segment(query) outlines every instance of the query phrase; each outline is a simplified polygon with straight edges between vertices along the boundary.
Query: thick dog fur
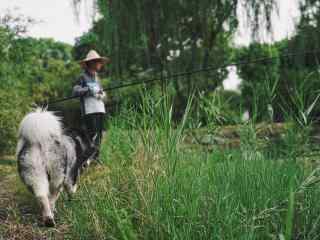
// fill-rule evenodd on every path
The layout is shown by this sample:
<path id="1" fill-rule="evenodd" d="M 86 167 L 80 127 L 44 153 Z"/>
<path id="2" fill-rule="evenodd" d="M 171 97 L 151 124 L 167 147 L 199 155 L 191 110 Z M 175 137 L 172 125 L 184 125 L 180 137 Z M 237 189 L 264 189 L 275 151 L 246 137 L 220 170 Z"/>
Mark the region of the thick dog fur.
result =
<path id="1" fill-rule="evenodd" d="M 87 159 L 94 153 L 94 149 L 90 147 L 90 143 L 78 134 L 66 134 L 63 129 L 60 119 L 52 113 L 38 108 L 36 111 L 32 112 L 25 116 L 20 125 L 18 142 L 16 151 L 18 162 L 18 168 L 19 174 L 22 180 L 28 188 L 35 196 L 39 202 L 42 210 L 43 221 L 46 226 L 55 226 L 54 216 L 55 204 L 62 189 L 65 188 L 69 194 L 75 193 L 77 186 L 77 181 L 82 165 L 86 163 Z"/>

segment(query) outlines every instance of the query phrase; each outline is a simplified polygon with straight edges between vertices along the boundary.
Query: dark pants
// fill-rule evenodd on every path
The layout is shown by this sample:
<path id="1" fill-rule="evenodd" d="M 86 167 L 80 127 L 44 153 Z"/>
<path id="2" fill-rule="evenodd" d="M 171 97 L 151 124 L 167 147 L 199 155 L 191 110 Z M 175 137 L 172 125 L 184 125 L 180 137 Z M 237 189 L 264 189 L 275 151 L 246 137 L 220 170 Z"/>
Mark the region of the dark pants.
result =
<path id="1" fill-rule="evenodd" d="M 96 157 L 98 157 L 99 154 L 100 144 L 101 146 L 103 128 L 104 118 L 104 114 L 102 113 L 92 113 L 94 114 L 89 114 L 84 116 L 85 124 L 86 131 L 89 138 L 97 149 L 98 149 L 98 152 Z"/>

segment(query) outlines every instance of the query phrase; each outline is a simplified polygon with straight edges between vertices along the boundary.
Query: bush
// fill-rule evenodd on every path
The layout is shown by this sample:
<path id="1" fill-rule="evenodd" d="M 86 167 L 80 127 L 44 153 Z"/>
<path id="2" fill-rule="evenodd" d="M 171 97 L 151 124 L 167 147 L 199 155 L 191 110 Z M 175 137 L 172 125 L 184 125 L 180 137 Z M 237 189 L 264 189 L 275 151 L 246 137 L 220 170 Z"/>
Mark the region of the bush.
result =
<path id="1" fill-rule="evenodd" d="M 241 118 L 243 114 L 241 106 L 241 95 L 236 92 L 230 91 L 223 91 L 219 90 L 214 92 L 207 95 L 200 94 L 199 110 L 198 114 L 201 120 L 201 123 L 209 127 L 216 127 L 214 126 L 237 124 L 241 122 Z"/>
<path id="2" fill-rule="evenodd" d="M 25 114 L 29 110 L 28 103 L 30 102 L 28 97 L 22 96 L 21 92 L 19 92 L 14 89 L 0 89 L 0 137 L 0 155 L 9 154 L 13 154 L 16 146 L 17 134 L 19 124 Z"/>
<path id="3" fill-rule="evenodd" d="M 254 43 L 249 46 L 250 47 L 239 49 L 236 54 L 237 62 L 250 62 L 257 59 L 271 59 L 273 60 L 260 61 L 253 64 L 245 64 L 237 66 L 237 70 L 240 77 L 243 80 L 241 84 L 241 90 L 244 106 L 249 112 L 251 118 L 258 121 L 273 120 L 273 113 L 277 101 L 276 97 L 278 93 L 278 89 L 280 74 L 280 63 L 279 52 L 277 48 L 271 45 L 265 44 Z"/>

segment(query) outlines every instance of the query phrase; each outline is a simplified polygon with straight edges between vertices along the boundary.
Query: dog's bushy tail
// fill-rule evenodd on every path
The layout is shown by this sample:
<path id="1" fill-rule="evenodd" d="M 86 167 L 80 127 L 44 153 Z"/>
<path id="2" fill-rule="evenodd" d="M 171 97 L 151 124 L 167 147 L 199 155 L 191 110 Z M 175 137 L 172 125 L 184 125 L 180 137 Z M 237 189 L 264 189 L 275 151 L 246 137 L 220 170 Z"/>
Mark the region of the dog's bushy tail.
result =
<path id="1" fill-rule="evenodd" d="M 23 145 L 21 141 L 30 143 L 31 144 L 36 144 L 38 143 L 42 145 L 49 141 L 52 141 L 52 138 L 60 138 L 63 132 L 62 124 L 59 117 L 58 117 L 51 112 L 39 108 L 34 111 L 26 115 L 22 121 L 19 128 L 19 140 L 17 148 L 17 151 L 19 151 L 19 145 Z"/>

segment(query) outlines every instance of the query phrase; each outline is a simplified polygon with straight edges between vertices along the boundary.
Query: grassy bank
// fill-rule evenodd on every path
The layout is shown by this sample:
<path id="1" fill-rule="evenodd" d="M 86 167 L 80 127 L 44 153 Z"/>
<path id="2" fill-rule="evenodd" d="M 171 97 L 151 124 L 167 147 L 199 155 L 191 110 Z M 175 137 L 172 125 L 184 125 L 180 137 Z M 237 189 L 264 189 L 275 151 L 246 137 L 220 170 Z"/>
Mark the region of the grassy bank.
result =
<path id="1" fill-rule="evenodd" d="M 17 175 L 16 162 L 11 159 L 0 159 L 0 238 L 9 239 L 152 239 L 309 239 L 320 239 L 320 188 L 319 154 L 317 144 L 311 141 L 309 124 L 302 125 L 289 120 L 286 124 L 257 124 L 251 121 L 243 122 L 231 127 L 217 127 L 197 129 L 199 125 L 195 117 L 191 117 L 192 102 L 191 98 L 181 122 L 173 122 L 173 110 L 167 99 L 146 97 L 141 107 L 133 109 L 129 107 L 117 116 L 109 119 L 106 137 L 102 147 L 101 158 L 104 164 L 92 166 L 82 175 L 79 190 L 71 201 L 64 195 L 58 200 L 57 227 L 53 229 L 44 228 L 40 223 L 38 207 L 35 203 L 34 198 L 21 183 Z"/>
<path id="2" fill-rule="evenodd" d="M 82 181 L 81 186 L 73 201 L 60 201 L 60 219 L 70 227 L 66 237 L 72 239 L 286 239 L 318 239 L 320 232 L 320 206 L 319 202 L 320 192 L 318 185 L 319 175 L 316 161 L 306 157 L 311 146 L 305 136 L 307 129 L 298 127 L 293 124 L 277 140 L 261 146 L 258 142 L 254 123 L 244 123 L 239 127 L 240 145 L 238 149 L 208 150 L 201 148 L 190 148 L 184 141 L 185 131 L 192 125 L 188 119 L 189 108 L 180 124 L 172 124 L 171 119 L 171 110 L 165 102 L 155 102 L 151 101 L 139 110 L 139 115 L 131 110 L 110 121 L 107 139 L 103 146 L 102 157 L 106 167 L 91 168 Z"/>

